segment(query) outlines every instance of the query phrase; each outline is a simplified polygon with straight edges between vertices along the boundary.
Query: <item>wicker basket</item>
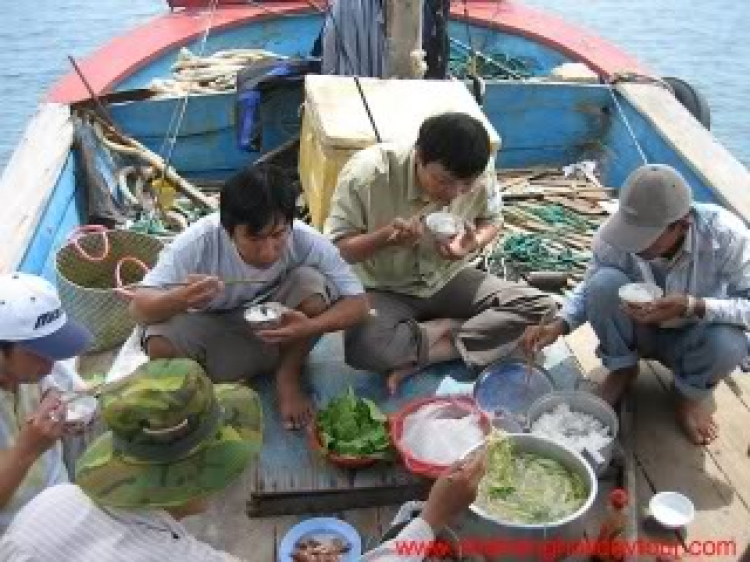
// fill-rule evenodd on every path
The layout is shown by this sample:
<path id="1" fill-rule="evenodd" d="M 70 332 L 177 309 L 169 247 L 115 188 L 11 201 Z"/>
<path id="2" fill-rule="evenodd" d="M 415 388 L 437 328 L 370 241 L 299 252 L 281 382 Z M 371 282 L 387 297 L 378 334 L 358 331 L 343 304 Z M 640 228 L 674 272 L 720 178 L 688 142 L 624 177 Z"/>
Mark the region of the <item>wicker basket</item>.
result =
<path id="1" fill-rule="evenodd" d="M 103 351 L 123 343 L 136 325 L 128 310 L 129 300 L 118 288 L 117 275 L 118 267 L 123 286 L 139 282 L 145 273 L 139 262 L 150 268 L 155 264 L 163 244 L 160 240 L 145 234 L 124 230 L 107 230 L 102 227 L 89 226 L 78 229 L 56 255 L 55 271 L 62 304 L 69 316 L 86 326 L 95 337 L 89 352 Z"/>

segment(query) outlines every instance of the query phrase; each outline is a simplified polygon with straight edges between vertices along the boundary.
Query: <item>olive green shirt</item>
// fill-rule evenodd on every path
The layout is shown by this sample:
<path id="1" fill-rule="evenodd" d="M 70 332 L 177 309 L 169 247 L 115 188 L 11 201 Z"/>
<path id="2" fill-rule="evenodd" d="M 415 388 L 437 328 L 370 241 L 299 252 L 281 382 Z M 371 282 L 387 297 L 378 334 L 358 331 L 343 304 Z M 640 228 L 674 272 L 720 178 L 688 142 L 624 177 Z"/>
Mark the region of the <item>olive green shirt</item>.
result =
<path id="1" fill-rule="evenodd" d="M 355 154 L 342 169 L 331 202 L 331 210 L 324 226 L 325 234 L 334 242 L 344 237 L 376 230 L 390 223 L 397 217 L 407 219 L 421 212 L 441 211 L 440 203 L 431 203 L 416 183 L 414 146 L 385 143 L 369 147 Z M 437 253 L 434 240 L 426 235 L 419 244 L 410 248 L 395 245 L 384 248 L 368 259 L 353 266 L 366 288 L 381 289 L 427 298 L 437 292 L 476 256 L 471 256 L 459 261 L 446 260 Z M 474 224 L 478 221 L 500 224 L 502 202 L 497 183 L 493 158 L 470 192 L 456 198 L 446 209 Z"/>

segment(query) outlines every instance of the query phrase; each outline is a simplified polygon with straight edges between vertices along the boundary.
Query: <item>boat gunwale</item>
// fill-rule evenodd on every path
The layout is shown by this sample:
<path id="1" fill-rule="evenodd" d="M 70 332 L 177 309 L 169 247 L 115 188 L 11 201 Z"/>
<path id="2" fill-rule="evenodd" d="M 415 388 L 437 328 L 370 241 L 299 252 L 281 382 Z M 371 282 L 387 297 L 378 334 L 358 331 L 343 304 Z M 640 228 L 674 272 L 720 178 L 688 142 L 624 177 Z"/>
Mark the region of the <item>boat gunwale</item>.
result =
<path id="1" fill-rule="evenodd" d="M 619 47 L 552 14 L 527 7 L 520 3 L 508 0 L 502 2 L 467 0 L 468 8 L 465 15 L 463 6 L 454 6 L 451 10 L 451 19 L 522 37 L 545 46 L 575 61 L 585 63 L 606 79 L 623 72 L 646 74 L 651 72 L 637 60 Z M 197 10 L 186 9 L 161 15 L 111 40 L 96 51 L 78 62 L 96 94 L 109 93 L 117 85 L 162 55 L 191 42 L 204 33 L 203 20 L 195 17 Z M 305 0 L 288 0 L 253 6 L 221 6 L 214 17 L 213 31 L 230 29 L 287 15 L 316 14 L 315 9 Z M 72 103 L 89 99 L 89 95 L 75 72 L 69 72 L 57 81 L 48 92 L 47 101 L 62 103 Z"/>

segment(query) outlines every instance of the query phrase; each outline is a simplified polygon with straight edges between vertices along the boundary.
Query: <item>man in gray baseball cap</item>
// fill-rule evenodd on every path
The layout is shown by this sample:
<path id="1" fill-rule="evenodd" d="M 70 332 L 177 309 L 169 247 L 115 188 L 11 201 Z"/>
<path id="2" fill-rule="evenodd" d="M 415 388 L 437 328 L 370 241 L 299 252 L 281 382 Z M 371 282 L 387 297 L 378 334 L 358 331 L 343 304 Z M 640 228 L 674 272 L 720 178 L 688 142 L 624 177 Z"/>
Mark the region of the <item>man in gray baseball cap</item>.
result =
<path id="1" fill-rule="evenodd" d="M 656 359 L 672 370 L 677 397 L 677 418 L 689 438 L 696 444 L 706 444 L 716 438 L 718 431 L 708 400 L 718 383 L 735 369 L 748 355 L 747 331 L 750 326 L 750 231 L 736 215 L 718 206 L 693 202 L 690 186 L 680 173 L 667 165 L 647 164 L 632 172 L 621 189 L 618 209 L 600 228 L 594 240 L 592 263 L 583 282 L 575 289 L 555 321 L 542 328 L 530 327 L 523 337 L 523 345 L 530 354 L 589 321 L 599 340 L 598 354 L 610 374 L 598 390 L 604 398 L 614 404 L 638 375 L 639 358 Z"/>

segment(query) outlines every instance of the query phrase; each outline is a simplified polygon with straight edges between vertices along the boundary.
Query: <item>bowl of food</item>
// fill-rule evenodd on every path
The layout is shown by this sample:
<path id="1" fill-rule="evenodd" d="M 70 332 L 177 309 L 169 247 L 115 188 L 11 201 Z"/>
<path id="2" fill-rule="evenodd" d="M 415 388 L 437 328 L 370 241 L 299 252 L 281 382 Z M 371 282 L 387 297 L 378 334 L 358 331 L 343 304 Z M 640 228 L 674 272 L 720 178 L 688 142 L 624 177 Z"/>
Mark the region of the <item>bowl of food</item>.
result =
<path id="1" fill-rule="evenodd" d="M 501 434 L 493 431 L 486 446 L 487 469 L 480 482 L 476 500 L 471 506 L 471 511 L 486 522 L 498 526 L 498 533 L 512 537 L 542 537 L 547 538 L 563 536 L 581 522 L 595 500 L 597 493 L 597 479 L 590 465 L 575 451 L 550 439 L 530 434 Z"/>
<path id="2" fill-rule="evenodd" d="M 471 396 L 438 396 L 418 399 L 407 404 L 390 417 L 391 438 L 407 469 L 412 473 L 434 479 L 438 478 L 452 465 L 463 457 L 466 451 L 481 444 L 492 428 L 489 416 L 479 410 Z"/>
<path id="3" fill-rule="evenodd" d="M 425 219 L 425 224 L 428 230 L 437 241 L 443 242 L 449 240 L 461 232 L 462 222 L 460 217 L 448 212 L 436 212 L 428 215 Z"/>
<path id="4" fill-rule="evenodd" d="M 247 308 L 244 313 L 245 320 L 253 330 L 259 330 L 277 328 L 280 324 L 284 309 L 283 304 L 272 302 L 267 303 L 257 304 Z"/>
<path id="5" fill-rule="evenodd" d="M 347 393 L 336 397 L 317 413 L 311 428 L 311 445 L 334 464 L 346 468 L 359 468 L 371 465 L 378 461 L 393 458 L 386 416 L 375 403 L 366 398 L 356 396 L 350 386 Z"/>
<path id="6" fill-rule="evenodd" d="M 695 513 L 695 509 L 693 503 L 683 494 L 676 492 L 667 491 L 658 493 L 652 497 L 649 503 L 649 510 L 654 519 L 663 526 L 670 529 L 678 529 L 687 525 L 694 519 Z"/>
<path id="7" fill-rule="evenodd" d="M 66 422 L 72 424 L 88 425 L 93 420 L 99 406 L 97 398 L 88 394 L 70 393 L 63 393 L 61 400 L 66 403 Z"/>
<path id="8" fill-rule="evenodd" d="M 618 295 L 621 301 L 626 304 L 632 306 L 642 306 L 662 297 L 664 291 L 658 286 L 651 283 L 629 283 L 621 287 L 618 291 Z"/>
<path id="9" fill-rule="evenodd" d="M 533 434 L 549 438 L 572 448 L 589 460 L 598 476 L 606 470 L 610 463 L 614 446 L 614 441 L 618 434 L 619 424 L 616 413 L 608 403 L 590 392 L 580 391 L 556 391 L 542 397 L 532 404 L 527 414 L 529 431 Z"/>
<path id="10" fill-rule="evenodd" d="M 279 562 L 317 562 L 322 560 L 333 562 L 352 562 L 359 561 L 362 554 L 362 545 L 360 536 L 351 525 L 339 519 L 328 517 L 318 517 L 303 521 L 290 529 L 279 544 L 278 555 Z"/>

